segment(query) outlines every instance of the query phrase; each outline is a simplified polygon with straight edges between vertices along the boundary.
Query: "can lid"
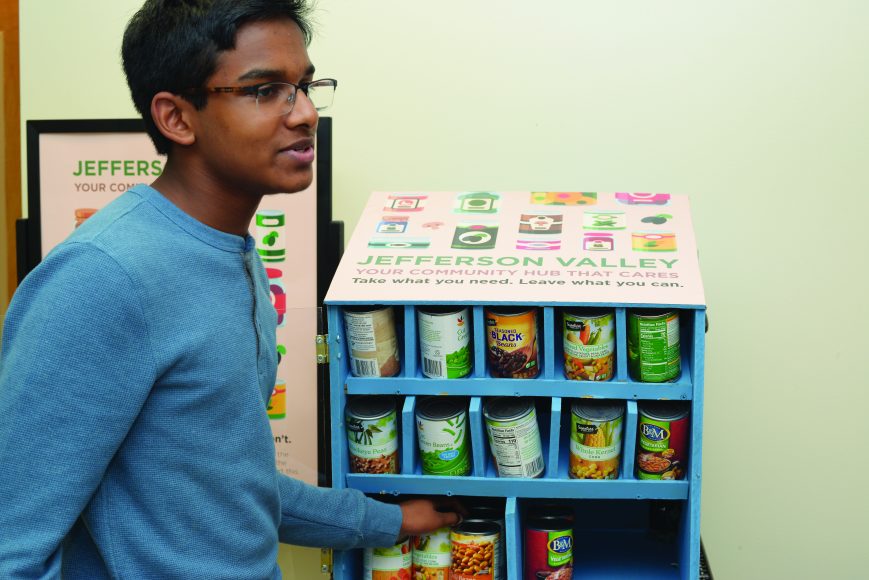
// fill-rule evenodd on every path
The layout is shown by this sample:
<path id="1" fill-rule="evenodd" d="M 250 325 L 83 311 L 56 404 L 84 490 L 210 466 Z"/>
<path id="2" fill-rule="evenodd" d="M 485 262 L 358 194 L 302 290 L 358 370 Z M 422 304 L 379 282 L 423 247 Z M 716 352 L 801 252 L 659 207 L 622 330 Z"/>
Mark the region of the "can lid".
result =
<path id="1" fill-rule="evenodd" d="M 530 308 L 526 306 L 500 306 L 496 307 L 488 308 L 484 311 L 486 316 L 516 316 L 529 313 L 533 311 L 536 312 L 537 308 Z"/>
<path id="2" fill-rule="evenodd" d="M 625 404 L 608 400 L 584 399 L 574 401 L 571 408 L 572 414 L 583 419 L 594 421 L 610 421 L 623 416 L 625 412 Z"/>
<path id="3" fill-rule="evenodd" d="M 491 521 L 497 521 L 504 520 L 505 517 L 503 509 L 499 509 L 493 505 L 474 505 L 469 507 L 468 508 L 468 516 L 465 520 L 475 520 L 477 519 Z"/>
<path id="4" fill-rule="evenodd" d="M 690 410 L 688 402 L 674 401 L 646 401 L 639 403 L 638 408 L 639 412 L 647 418 L 664 421 L 671 421 L 680 419 L 688 416 Z"/>
<path id="5" fill-rule="evenodd" d="M 363 395 L 349 398 L 345 410 L 345 415 L 360 419 L 377 419 L 386 416 L 395 411 L 396 405 L 395 399 L 391 396 L 381 396 Z"/>
<path id="6" fill-rule="evenodd" d="M 544 503 L 534 507 L 529 516 L 529 519 L 561 519 L 573 521 L 575 516 L 573 508 L 568 505 L 557 503 Z"/>
<path id="7" fill-rule="evenodd" d="M 461 306 L 454 306 L 444 305 L 442 306 L 428 305 L 420 306 L 416 309 L 418 315 L 423 314 L 433 316 L 442 316 L 458 314 L 467 311 L 467 307 Z"/>
<path id="8" fill-rule="evenodd" d="M 436 421 L 449 419 L 460 415 L 466 412 L 467 404 L 467 397 L 428 396 L 419 399 L 417 403 L 416 412 L 417 417 L 423 419 Z"/>
<path id="9" fill-rule="evenodd" d="M 492 521 L 479 519 L 466 519 L 453 528 L 453 533 L 467 535 L 494 535 L 500 533 L 500 525 Z"/>
<path id="10" fill-rule="evenodd" d="M 516 397 L 495 397 L 487 400 L 484 404 L 483 409 L 484 416 L 490 420 L 499 421 L 507 421 L 520 418 L 528 414 L 534 407 L 534 402 L 532 398 Z"/>
<path id="11" fill-rule="evenodd" d="M 608 315 L 614 317 L 614 310 L 601 307 L 584 307 L 580 309 L 564 309 L 562 316 L 565 317 L 571 317 L 575 319 L 595 319 L 602 318 Z"/>
<path id="12" fill-rule="evenodd" d="M 568 518 L 545 517 L 530 517 L 525 528 L 551 532 L 557 532 L 572 531 L 573 527 L 572 523 Z"/>
<path id="13" fill-rule="evenodd" d="M 375 305 L 346 305 L 341 307 L 345 314 L 367 314 L 385 311 L 391 311 L 393 306 Z"/>
<path id="14" fill-rule="evenodd" d="M 640 318 L 660 318 L 669 317 L 674 315 L 678 316 L 678 312 L 674 310 L 654 309 L 650 309 L 636 309 L 629 311 L 629 316 Z"/>

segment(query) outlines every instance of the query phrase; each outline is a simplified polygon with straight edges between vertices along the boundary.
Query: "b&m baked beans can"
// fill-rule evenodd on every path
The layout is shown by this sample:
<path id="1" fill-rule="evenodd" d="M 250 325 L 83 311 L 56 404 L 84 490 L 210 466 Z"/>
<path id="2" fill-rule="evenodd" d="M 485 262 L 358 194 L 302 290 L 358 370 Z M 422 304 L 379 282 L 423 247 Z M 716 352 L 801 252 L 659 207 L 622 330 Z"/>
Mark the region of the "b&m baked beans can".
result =
<path id="1" fill-rule="evenodd" d="M 498 561 L 496 547 L 500 539 L 500 530 L 497 523 L 479 520 L 466 521 L 453 528 L 451 534 L 452 562 L 449 580 L 501 580 Z"/>
<path id="2" fill-rule="evenodd" d="M 639 404 L 638 411 L 637 478 L 655 480 L 679 480 L 684 478 L 687 468 L 689 432 L 690 427 L 689 414 L 689 403 L 670 401 L 647 401 Z"/>
<path id="3" fill-rule="evenodd" d="M 347 340 L 350 353 L 350 365 L 352 374 L 359 377 L 389 377 L 398 374 L 400 368 L 398 344 L 393 306 L 384 307 L 344 307 L 343 309 Z"/>
<path id="4" fill-rule="evenodd" d="M 539 372 L 537 336 L 537 308 L 487 308 L 485 312 L 487 345 L 487 358 L 491 376 L 498 378 L 535 378 Z"/>
<path id="5" fill-rule="evenodd" d="M 566 519 L 544 519 L 534 518 L 529 520 L 525 532 L 525 558 L 524 580 L 538 580 L 543 578 L 549 580 L 571 580 L 573 571 L 573 534 L 572 523 Z"/>
<path id="6" fill-rule="evenodd" d="M 464 377 L 470 373 L 473 362 L 473 353 L 470 347 L 471 337 L 471 322 L 468 308 L 440 307 L 425 306 L 417 309 L 418 326 L 422 371 L 426 377 L 451 379 Z"/>
<path id="7" fill-rule="evenodd" d="M 679 315 L 676 311 L 662 312 L 658 310 L 629 311 L 627 318 L 628 334 L 627 338 L 629 371 L 634 381 L 657 383 L 676 381 L 681 371 Z"/>

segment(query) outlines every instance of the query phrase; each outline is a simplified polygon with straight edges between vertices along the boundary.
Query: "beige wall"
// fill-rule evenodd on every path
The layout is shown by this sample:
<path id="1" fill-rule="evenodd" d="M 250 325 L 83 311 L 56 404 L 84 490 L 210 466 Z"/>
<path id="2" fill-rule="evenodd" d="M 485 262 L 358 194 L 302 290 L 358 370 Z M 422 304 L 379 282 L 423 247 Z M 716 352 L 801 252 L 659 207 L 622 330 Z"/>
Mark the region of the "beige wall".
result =
<path id="1" fill-rule="evenodd" d="M 319 0 L 319 34 L 310 51 L 320 73 L 340 79 L 335 110 L 335 214 L 351 230 L 370 190 L 553 189 L 664 191 L 691 195 L 711 320 L 708 344 L 704 445 L 703 536 L 717 578 L 858 578 L 867 566 L 863 522 L 867 515 L 859 456 L 868 438 L 866 372 L 860 367 L 869 315 L 864 301 L 865 221 L 869 215 L 867 150 L 869 86 L 869 4 L 860 0 L 795 1 L 741 0 L 718 2 L 625 0 L 618 2 L 565 1 L 432 2 Z M 117 51 L 123 24 L 140 0 L 30 0 L 21 5 L 22 119 L 132 116 Z"/>

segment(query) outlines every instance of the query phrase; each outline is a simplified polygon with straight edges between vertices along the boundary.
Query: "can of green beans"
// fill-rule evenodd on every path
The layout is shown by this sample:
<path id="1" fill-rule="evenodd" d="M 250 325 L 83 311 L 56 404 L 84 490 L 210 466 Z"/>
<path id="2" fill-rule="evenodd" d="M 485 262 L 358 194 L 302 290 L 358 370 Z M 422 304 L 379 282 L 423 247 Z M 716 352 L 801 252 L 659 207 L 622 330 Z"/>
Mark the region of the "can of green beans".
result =
<path id="1" fill-rule="evenodd" d="M 627 318 L 628 334 L 627 338 L 629 371 L 633 380 L 643 382 L 658 383 L 675 381 L 679 376 L 681 369 L 679 315 L 677 311 L 651 311 L 630 311 Z"/>
<path id="2" fill-rule="evenodd" d="M 447 397 L 433 396 L 422 398 L 418 401 L 416 411 L 416 420 L 419 448 L 423 474 L 428 475 L 457 476 L 467 476 L 471 469 L 471 461 L 470 448 L 467 435 L 467 400 L 463 397 Z"/>

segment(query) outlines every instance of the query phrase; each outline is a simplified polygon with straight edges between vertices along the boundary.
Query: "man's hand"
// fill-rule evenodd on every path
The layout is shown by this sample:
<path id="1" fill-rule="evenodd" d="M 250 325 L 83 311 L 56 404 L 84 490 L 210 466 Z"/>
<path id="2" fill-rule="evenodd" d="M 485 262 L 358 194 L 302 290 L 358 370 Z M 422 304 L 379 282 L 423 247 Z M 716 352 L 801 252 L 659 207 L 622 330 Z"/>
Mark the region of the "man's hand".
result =
<path id="1" fill-rule="evenodd" d="M 467 513 L 463 506 L 456 500 L 448 498 L 434 500 L 421 498 L 408 500 L 400 503 L 402 514 L 402 524 L 399 536 L 416 535 L 428 533 L 445 526 L 454 526 L 460 522 L 463 514 Z"/>

